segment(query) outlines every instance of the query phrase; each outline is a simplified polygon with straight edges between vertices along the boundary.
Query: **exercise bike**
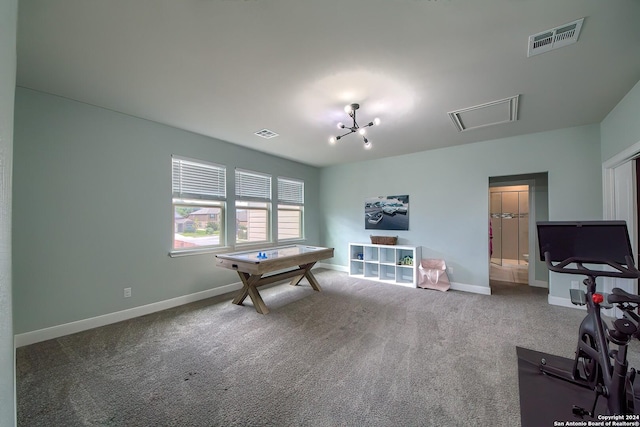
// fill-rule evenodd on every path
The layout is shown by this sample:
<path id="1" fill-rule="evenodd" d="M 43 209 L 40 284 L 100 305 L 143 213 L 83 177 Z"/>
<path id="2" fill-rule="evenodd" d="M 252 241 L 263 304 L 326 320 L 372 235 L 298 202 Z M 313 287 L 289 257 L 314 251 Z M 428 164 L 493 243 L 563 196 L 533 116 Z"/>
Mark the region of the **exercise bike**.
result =
<path id="1" fill-rule="evenodd" d="M 577 305 L 587 305 L 587 314 L 579 326 L 579 338 L 571 371 L 552 366 L 542 357 L 539 367 L 543 374 L 592 390 L 595 394 L 592 407 L 588 408 L 573 404 L 572 413 L 579 418 L 586 416 L 594 418 L 598 399 L 603 396 L 607 401 L 607 415 L 635 414 L 640 408 L 640 392 L 634 392 L 636 370 L 628 366 L 627 356 L 628 344 L 634 338 L 640 338 L 640 317 L 636 312 L 640 302 L 640 296 L 631 294 L 619 288 L 613 288 L 611 294 L 605 295 L 596 292 L 596 277 L 608 277 L 634 279 L 640 278 L 640 272 L 634 264 L 626 223 L 622 221 L 593 221 L 589 222 L 539 222 L 537 226 L 541 257 L 545 262 L 549 270 L 557 273 L 586 275 L 583 283 L 586 287 L 586 291 L 571 289 L 571 302 Z M 613 321 L 611 329 L 602 317 L 601 309 L 614 306 L 621 310 L 622 317 Z"/>

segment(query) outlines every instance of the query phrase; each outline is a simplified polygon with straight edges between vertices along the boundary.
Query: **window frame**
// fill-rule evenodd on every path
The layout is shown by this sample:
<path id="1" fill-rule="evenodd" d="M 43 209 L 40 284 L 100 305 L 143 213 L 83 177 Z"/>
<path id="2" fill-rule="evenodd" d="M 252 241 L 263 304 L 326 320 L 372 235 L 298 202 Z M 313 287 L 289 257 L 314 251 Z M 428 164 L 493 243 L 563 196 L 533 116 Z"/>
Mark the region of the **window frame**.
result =
<path id="1" fill-rule="evenodd" d="M 304 205 L 304 181 L 299 179 L 290 178 L 282 176 L 277 176 L 278 196 L 278 203 L 277 207 L 278 215 L 278 241 L 287 242 L 305 240 Z M 289 238 L 280 238 L 281 231 L 280 212 L 289 212 L 294 211 L 298 212 L 299 222 L 298 236 Z"/>
<path id="2" fill-rule="evenodd" d="M 235 168 L 235 212 L 236 216 L 235 239 L 235 246 L 244 248 L 252 246 L 261 246 L 273 244 L 272 210 L 272 198 L 273 180 L 271 175 L 266 173 L 238 168 Z M 238 235 L 240 230 L 239 226 L 238 213 L 239 210 L 264 212 L 265 224 L 265 240 L 240 240 Z"/>
<path id="3" fill-rule="evenodd" d="M 183 255 L 219 252 L 228 248 L 226 235 L 227 221 L 227 197 L 226 193 L 227 183 L 227 166 L 201 160 L 172 155 L 171 159 L 172 167 L 172 235 L 170 256 L 174 257 Z M 219 229 L 219 239 L 217 244 L 191 246 L 190 248 L 176 247 L 176 236 L 177 232 L 176 217 L 176 207 L 216 208 L 220 210 Z"/>

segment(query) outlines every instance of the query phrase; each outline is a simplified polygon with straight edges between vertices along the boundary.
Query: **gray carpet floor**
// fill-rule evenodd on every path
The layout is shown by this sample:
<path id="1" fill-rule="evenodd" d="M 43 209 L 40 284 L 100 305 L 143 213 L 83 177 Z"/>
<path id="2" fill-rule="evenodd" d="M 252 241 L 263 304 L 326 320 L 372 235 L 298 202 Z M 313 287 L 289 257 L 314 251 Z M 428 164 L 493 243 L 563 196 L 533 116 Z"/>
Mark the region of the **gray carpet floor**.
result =
<path id="1" fill-rule="evenodd" d="M 314 272 L 324 291 L 315 293 L 305 281 L 296 288 L 282 283 L 260 290 L 271 313 L 258 315 L 247 298 L 244 306 L 231 305 L 232 295 L 224 295 L 123 322 L 17 349 L 17 397 L 19 426 L 520 426 L 520 419 L 516 345 L 571 358 L 584 311 L 547 305 L 547 290 L 493 281 L 491 296 L 454 291 L 445 292 L 406 288 L 351 278 L 345 273 L 319 269 Z M 637 367 L 638 348 L 631 348 L 631 365 Z"/>

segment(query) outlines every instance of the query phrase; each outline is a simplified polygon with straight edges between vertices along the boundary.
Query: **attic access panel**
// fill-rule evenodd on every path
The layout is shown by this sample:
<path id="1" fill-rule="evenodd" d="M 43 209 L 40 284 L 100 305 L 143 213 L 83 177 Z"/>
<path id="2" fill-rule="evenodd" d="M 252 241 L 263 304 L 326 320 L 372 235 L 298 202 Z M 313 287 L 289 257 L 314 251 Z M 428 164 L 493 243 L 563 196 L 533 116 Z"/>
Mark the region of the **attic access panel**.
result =
<path id="1" fill-rule="evenodd" d="M 483 127 L 516 121 L 518 114 L 518 103 L 519 95 L 511 97 L 451 112 L 448 113 L 458 131 L 466 131 Z"/>

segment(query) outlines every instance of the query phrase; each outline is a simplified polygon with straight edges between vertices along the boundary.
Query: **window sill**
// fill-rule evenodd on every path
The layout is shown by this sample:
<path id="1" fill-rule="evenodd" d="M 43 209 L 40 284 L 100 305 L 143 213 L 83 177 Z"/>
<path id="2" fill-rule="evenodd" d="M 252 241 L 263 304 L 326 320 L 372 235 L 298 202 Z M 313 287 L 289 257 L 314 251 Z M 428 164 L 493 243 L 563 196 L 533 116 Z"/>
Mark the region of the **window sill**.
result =
<path id="1" fill-rule="evenodd" d="M 202 255 L 222 253 L 226 253 L 234 251 L 246 251 L 254 249 L 262 249 L 299 244 L 303 244 L 307 239 L 290 239 L 288 240 L 282 240 L 276 243 L 270 242 L 252 243 L 237 245 L 234 247 L 227 246 L 223 247 L 182 250 L 174 250 L 169 252 L 169 256 L 173 258 L 196 255 Z"/>
<path id="2" fill-rule="evenodd" d="M 305 239 L 291 239 L 287 240 L 281 240 L 277 242 L 246 243 L 235 245 L 235 250 L 240 251 L 248 251 L 258 249 L 267 249 L 298 244 L 304 244 Z"/>
<path id="3" fill-rule="evenodd" d="M 283 245 L 300 244 L 304 244 L 306 241 L 306 239 L 302 238 L 298 239 L 292 239 L 280 240 L 278 243 L 278 245 Z"/>
<path id="4" fill-rule="evenodd" d="M 250 243 L 236 244 L 234 248 L 234 250 L 239 251 L 249 251 L 255 249 L 264 249 L 276 247 L 276 245 L 272 242 L 262 242 L 258 243 Z"/>
<path id="5" fill-rule="evenodd" d="M 221 253 L 227 252 L 232 248 L 228 247 L 218 247 L 214 248 L 208 248 L 185 250 L 174 250 L 169 252 L 169 256 L 173 258 L 186 256 L 197 255 L 201 255 Z"/>

